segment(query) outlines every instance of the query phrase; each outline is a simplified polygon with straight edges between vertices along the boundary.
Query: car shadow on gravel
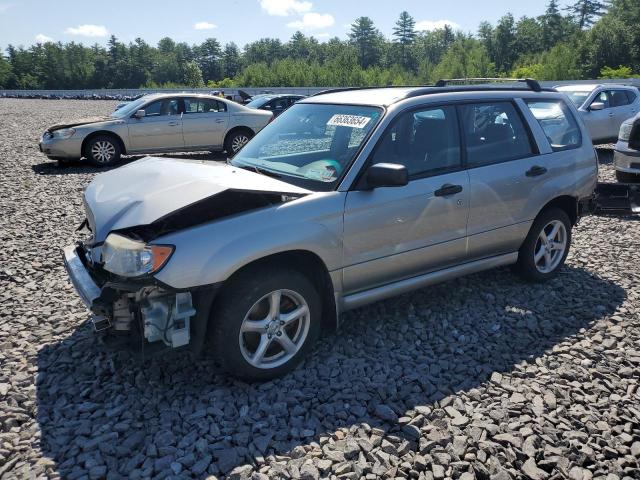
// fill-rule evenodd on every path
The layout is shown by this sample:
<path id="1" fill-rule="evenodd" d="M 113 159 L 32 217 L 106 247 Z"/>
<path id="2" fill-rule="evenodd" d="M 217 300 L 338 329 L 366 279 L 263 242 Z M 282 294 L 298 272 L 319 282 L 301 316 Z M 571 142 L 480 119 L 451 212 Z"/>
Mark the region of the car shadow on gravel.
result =
<path id="1" fill-rule="evenodd" d="M 357 462 L 359 451 L 368 448 L 361 440 L 377 429 L 397 452 L 419 449 L 417 443 L 427 441 L 446 446 L 471 420 L 465 416 L 464 402 L 492 404 L 508 424 L 510 413 L 492 386 L 491 374 L 508 372 L 521 378 L 532 377 L 523 362 L 534 362 L 559 344 L 574 343 L 572 338 L 598 320 L 615 312 L 627 296 L 620 286 L 585 269 L 566 266 L 558 277 L 545 284 L 524 284 L 504 268 L 437 285 L 347 313 L 339 331 L 324 336 L 304 364 L 283 378 L 260 384 L 248 384 L 230 379 L 205 359 L 193 363 L 186 355 L 172 354 L 140 364 L 127 353 L 104 351 L 86 322 L 63 341 L 42 346 L 38 352 L 37 407 L 42 452 L 53 459 L 62 477 L 76 478 L 90 472 L 93 479 L 108 474 L 133 478 L 179 473 L 201 477 L 228 472 L 236 466 L 272 464 L 270 475 L 279 476 L 273 455 L 300 459 L 304 450 L 317 449 L 322 459 Z M 570 382 L 575 372 L 552 359 L 545 365 Z M 450 415 L 453 406 L 461 416 Z"/>
<path id="2" fill-rule="evenodd" d="M 30 166 L 36 175 L 56 175 L 79 174 L 100 173 L 112 170 L 148 156 L 148 155 L 125 156 L 114 165 L 107 167 L 97 167 L 93 166 L 84 160 L 79 160 L 69 161 L 62 164 L 55 161 L 47 161 Z M 212 161 L 225 161 L 227 157 L 225 153 L 221 152 L 188 152 L 186 153 L 172 153 L 149 155 L 156 157 L 163 157 L 189 160 Z"/>

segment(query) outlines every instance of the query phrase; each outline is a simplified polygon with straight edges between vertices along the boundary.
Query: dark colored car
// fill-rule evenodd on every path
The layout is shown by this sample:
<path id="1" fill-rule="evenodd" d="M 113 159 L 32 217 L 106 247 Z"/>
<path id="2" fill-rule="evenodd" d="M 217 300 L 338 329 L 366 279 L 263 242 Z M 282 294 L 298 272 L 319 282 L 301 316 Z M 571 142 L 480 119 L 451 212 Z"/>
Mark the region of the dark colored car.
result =
<path id="1" fill-rule="evenodd" d="M 262 95 L 251 98 L 253 99 L 245 105 L 250 108 L 264 110 L 273 112 L 274 117 L 276 117 L 286 110 L 292 105 L 306 96 L 301 95 L 286 94 L 269 94 L 267 95 Z"/>

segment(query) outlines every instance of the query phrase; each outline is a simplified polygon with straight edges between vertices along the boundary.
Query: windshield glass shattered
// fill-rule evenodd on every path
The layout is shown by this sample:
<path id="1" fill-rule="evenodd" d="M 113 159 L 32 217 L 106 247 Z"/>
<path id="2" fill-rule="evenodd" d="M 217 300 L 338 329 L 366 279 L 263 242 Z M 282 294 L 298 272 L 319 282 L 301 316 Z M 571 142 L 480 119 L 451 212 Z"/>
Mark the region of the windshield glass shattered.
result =
<path id="1" fill-rule="evenodd" d="M 376 107 L 362 106 L 318 104 L 302 104 L 294 105 L 264 129 L 233 159 L 232 163 L 237 166 L 280 175 L 283 180 L 298 183 L 294 179 L 303 180 L 306 188 L 325 191 L 333 188 L 343 172 L 349 167 L 359 149 L 382 115 L 382 110 Z"/>

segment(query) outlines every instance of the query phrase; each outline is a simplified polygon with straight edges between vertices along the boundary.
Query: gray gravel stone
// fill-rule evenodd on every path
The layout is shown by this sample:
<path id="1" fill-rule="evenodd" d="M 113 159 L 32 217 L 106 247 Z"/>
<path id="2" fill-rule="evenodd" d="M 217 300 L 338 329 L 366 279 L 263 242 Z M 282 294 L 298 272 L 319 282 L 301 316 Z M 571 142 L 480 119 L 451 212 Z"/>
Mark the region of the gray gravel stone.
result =
<path id="1" fill-rule="evenodd" d="M 125 351 L 110 351 L 87 323 L 89 315 L 69 283 L 58 255 L 61 248 L 79 239 L 75 230 L 84 217 L 81 192 L 100 170 L 78 163 L 60 169 L 37 151 L 36 141 L 46 126 L 69 117 L 88 117 L 110 112 L 116 102 L 0 99 L 0 161 L 2 165 L 0 188 L 0 418 L 0 478 L 225 478 L 383 478 L 464 479 L 561 478 L 617 480 L 638 478 L 640 449 L 637 433 L 640 356 L 640 270 L 635 246 L 640 235 L 640 222 L 626 218 L 586 217 L 575 227 L 567 265 L 556 278 L 545 284 L 524 284 L 503 268 L 427 288 L 346 313 L 338 333 L 328 333 L 295 372 L 277 381 L 248 385 L 221 374 L 207 357 L 196 361 L 175 352 L 142 363 Z M 610 151 L 601 150 L 600 180 L 613 180 Z M 197 162 L 225 160 L 223 155 L 198 153 L 172 155 Z"/>

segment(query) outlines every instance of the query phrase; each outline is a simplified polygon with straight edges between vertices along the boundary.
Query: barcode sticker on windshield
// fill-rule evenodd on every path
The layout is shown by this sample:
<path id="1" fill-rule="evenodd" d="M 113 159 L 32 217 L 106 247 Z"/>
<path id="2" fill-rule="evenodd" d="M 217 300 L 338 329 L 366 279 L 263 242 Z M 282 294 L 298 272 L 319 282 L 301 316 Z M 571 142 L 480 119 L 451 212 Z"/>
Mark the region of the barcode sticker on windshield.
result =
<path id="1" fill-rule="evenodd" d="M 370 118 L 368 117 L 354 115 L 340 114 L 335 114 L 327 123 L 327 125 L 343 126 L 361 129 L 365 127 L 370 120 Z"/>

